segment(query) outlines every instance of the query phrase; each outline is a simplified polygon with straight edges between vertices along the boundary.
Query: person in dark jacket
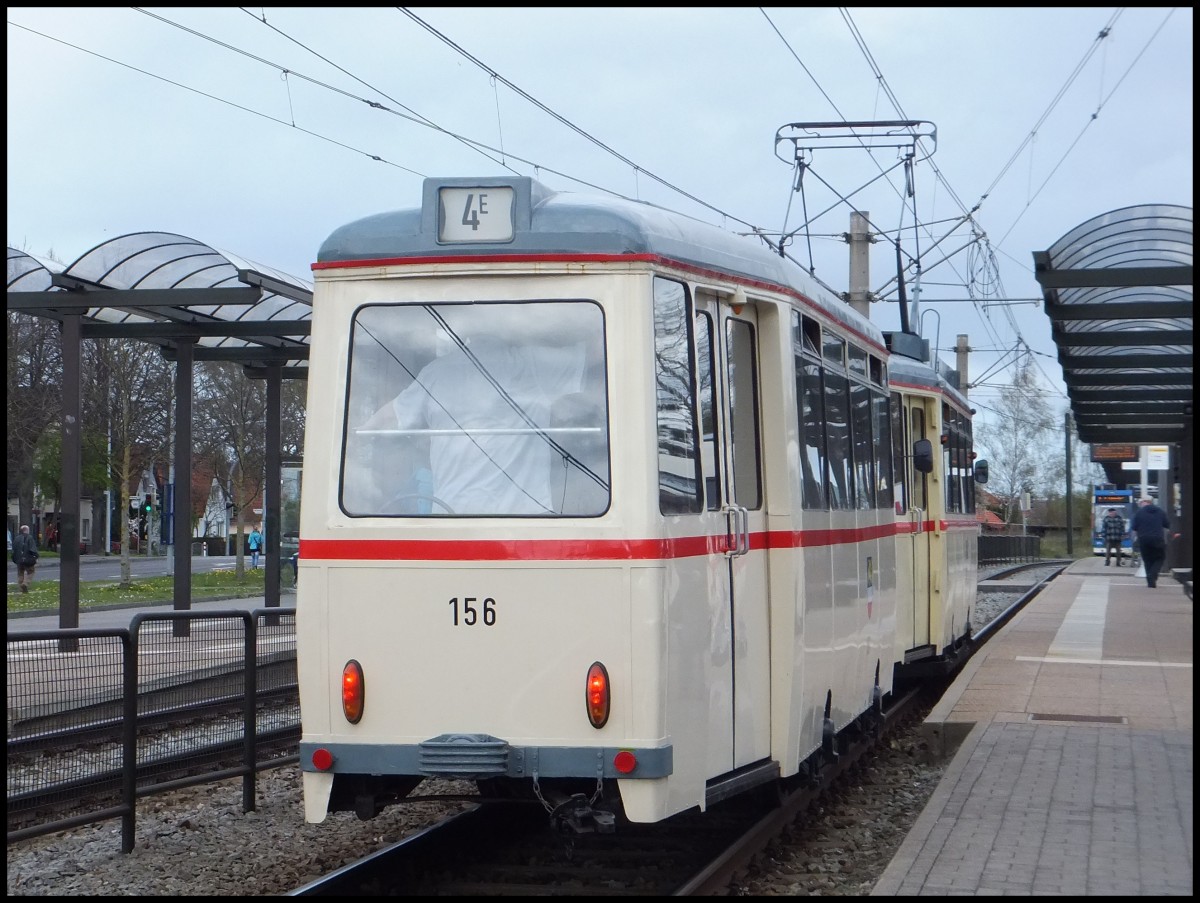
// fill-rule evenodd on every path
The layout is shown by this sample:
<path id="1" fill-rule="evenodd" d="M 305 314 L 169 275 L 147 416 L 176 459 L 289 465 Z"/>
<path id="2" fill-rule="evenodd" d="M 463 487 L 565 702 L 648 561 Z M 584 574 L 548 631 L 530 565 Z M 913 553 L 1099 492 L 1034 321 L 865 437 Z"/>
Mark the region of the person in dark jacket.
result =
<path id="1" fill-rule="evenodd" d="M 1127 533 L 1124 518 L 1115 508 L 1109 508 L 1101 522 L 1105 548 L 1105 565 L 1109 566 L 1111 562 L 1111 556 L 1115 551 L 1118 567 L 1122 566 L 1122 544 Z"/>
<path id="2" fill-rule="evenodd" d="M 1166 556 L 1166 539 L 1170 526 L 1167 514 L 1149 498 L 1142 498 L 1139 503 L 1139 508 L 1132 521 L 1131 527 L 1145 570 L 1148 587 L 1155 588 L 1158 576 Z"/>
<path id="3" fill-rule="evenodd" d="M 21 525 L 17 537 L 13 540 L 12 560 L 17 567 L 19 585 L 21 593 L 28 593 L 33 577 L 39 555 L 35 539 L 30 533 L 29 525 Z"/>

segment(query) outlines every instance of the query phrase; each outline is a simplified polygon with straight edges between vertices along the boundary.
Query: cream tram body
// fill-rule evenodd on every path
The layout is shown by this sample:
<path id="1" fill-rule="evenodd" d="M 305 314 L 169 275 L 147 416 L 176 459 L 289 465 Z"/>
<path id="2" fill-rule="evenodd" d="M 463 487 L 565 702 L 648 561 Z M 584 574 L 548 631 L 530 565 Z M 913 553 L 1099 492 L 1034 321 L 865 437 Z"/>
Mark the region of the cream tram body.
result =
<path id="1" fill-rule="evenodd" d="M 799 770 L 838 731 L 871 713 L 891 688 L 897 647 L 897 523 L 891 487 L 886 345 L 881 330 L 808 282 L 800 270 L 757 244 L 647 205 L 556 194 L 529 179 L 426 180 L 422 209 L 371 217 L 337 230 L 323 246 L 315 271 L 297 627 L 306 819 L 320 822 L 330 809 L 353 809 L 368 818 L 430 776 L 476 780 L 485 792 L 525 793 L 551 808 L 579 793 L 599 810 L 616 802 L 631 821 L 653 822 Z M 829 477 L 805 421 L 805 369 L 846 388 L 820 423 L 851 458 Z M 820 507 L 803 493 L 815 476 L 830 497 L 860 484 L 862 493 Z M 860 422 L 857 465 L 848 420 Z M 850 398 L 871 408 L 852 414 Z"/>
<path id="2" fill-rule="evenodd" d="M 897 454 L 896 508 L 899 521 L 897 531 L 897 583 L 899 588 L 895 657 L 901 671 L 917 679 L 931 667 L 939 671 L 962 652 L 971 635 L 971 611 L 977 589 L 979 523 L 975 515 L 974 482 L 986 482 L 986 465 L 975 473 L 971 408 L 948 376 L 925 363 L 894 354 L 890 362 L 893 415 L 892 429 L 899 448 L 910 448 L 919 441 L 929 442 L 934 459 L 928 474 L 914 469 L 912 456 L 901 462 Z"/>

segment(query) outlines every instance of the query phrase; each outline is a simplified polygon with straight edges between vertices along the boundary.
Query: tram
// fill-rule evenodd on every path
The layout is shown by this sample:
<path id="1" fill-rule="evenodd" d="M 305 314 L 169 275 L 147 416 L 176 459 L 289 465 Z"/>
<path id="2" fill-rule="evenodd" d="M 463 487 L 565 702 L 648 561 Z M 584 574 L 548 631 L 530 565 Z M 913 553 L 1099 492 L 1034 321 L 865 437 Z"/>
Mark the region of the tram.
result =
<path id="1" fill-rule="evenodd" d="M 427 178 L 420 207 L 370 216 L 335 230 L 320 248 L 314 274 L 297 625 L 305 818 L 318 823 L 332 810 L 372 817 L 432 777 L 475 782 L 483 801 L 526 799 L 574 830 L 608 831 L 623 821 L 652 822 L 811 770 L 836 757 L 840 734 L 872 723 L 904 668 L 950 662 L 969 637 L 977 558 L 973 483 L 987 472 L 971 448 L 970 409 L 947 373 L 882 330 L 763 244 L 648 204 L 551 190 L 531 178 Z"/>

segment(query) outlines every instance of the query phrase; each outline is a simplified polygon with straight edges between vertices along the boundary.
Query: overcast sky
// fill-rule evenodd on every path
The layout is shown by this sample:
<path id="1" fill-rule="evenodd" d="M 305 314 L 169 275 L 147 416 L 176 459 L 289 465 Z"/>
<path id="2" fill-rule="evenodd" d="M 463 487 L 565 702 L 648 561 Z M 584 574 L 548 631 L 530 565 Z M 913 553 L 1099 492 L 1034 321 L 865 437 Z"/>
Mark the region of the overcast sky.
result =
<path id="1" fill-rule="evenodd" d="M 883 297 L 870 311 L 882 329 L 898 329 L 893 238 L 899 233 L 905 255 L 921 253 L 924 332 L 952 367 L 955 336 L 969 335 L 971 396 L 985 418 L 1018 348 L 1028 346 L 1055 410 L 1068 409 L 1055 350 L 1031 259 L 1086 219 L 1124 206 L 1158 203 L 1193 206 L 1193 11 L 1189 8 L 888 8 L 547 9 L 381 8 L 8 9 L 8 244 L 68 264 L 105 239 L 140 230 L 175 232 L 307 280 L 321 243 L 336 227 L 365 215 L 419 205 L 425 176 L 534 175 L 556 190 L 615 192 L 676 209 L 736 231 L 792 232 L 811 220 L 787 250 L 838 292 L 847 289 L 849 204 L 868 212 L 882 239 L 873 246 L 870 283 Z M 794 192 L 793 145 L 775 138 L 791 122 L 922 120 L 923 138 L 907 202 L 901 170 L 879 179 L 901 151 L 881 145 L 872 154 L 831 137 L 811 146 L 803 193 Z M 972 225 L 950 228 L 976 206 L 972 228 L 989 243 L 971 243 Z"/>

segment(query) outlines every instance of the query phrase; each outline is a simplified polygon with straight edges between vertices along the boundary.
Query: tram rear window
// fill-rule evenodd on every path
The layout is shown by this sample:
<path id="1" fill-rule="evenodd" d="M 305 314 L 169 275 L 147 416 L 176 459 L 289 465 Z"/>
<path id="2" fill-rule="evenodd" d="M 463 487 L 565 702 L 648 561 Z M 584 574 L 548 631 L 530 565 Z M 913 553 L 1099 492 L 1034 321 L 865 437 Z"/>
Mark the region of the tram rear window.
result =
<path id="1" fill-rule="evenodd" d="M 603 314 L 598 305 L 587 301 L 370 304 L 357 310 L 352 326 L 342 464 L 341 507 L 350 516 L 444 517 L 598 516 L 609 508 L 609 450 Z"/>

